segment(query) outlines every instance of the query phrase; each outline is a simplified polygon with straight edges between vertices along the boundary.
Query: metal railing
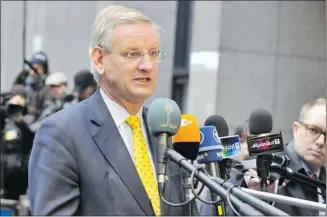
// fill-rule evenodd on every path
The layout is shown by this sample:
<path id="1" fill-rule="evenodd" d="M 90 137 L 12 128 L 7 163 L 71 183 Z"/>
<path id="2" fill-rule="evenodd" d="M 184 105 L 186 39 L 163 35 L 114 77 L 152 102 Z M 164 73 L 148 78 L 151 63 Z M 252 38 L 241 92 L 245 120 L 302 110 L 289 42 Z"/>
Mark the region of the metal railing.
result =
<path id="1" fill-rule="evenodd" d="M 19 200 L 15 200 L 5 199 L 1 198 L 1 208 L 0 215 L 3 216 L 29 216 L 31 215 L 30 208 L 30 203 L 28 199 L 27 195 L 20 195 Z"/>

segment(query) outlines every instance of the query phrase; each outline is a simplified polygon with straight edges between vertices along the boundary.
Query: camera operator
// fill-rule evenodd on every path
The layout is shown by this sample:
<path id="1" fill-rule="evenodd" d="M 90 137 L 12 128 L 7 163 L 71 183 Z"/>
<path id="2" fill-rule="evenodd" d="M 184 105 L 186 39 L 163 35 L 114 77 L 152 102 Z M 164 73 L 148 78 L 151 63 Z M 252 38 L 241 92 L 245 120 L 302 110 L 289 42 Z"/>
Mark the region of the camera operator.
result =
<path id="1" fill-rule="evenodd" d="M 26 77 L 25 84 L 27 94 L 28 108 L 28 113 L 32 115 L 37 119 L 40 115 L 44 107 L 44 102 L 51 96 L 49 88 L 45 85 L 45 81 L 49 73 L 48 60 L 47 55 L 43 52 L 36 52 L 32 57 L 31 61 L 27 62 L 34 68 L 30 68 L 28 76 Z"/>
<path id="2" fill-rule="evenodd" d="M 1 186 L 2 194 L 1 196 L 7 199 L 12 199 L 17 200 L 21 194 L 25 194 L 27 187 L 27 173 L 28 157 L 33 144 L 34 134 L 29 128 L 24 119 L 24 114 L 26 114 L 26 94 L 24 85 L 14 85 L 11 90 L 10 94 L 10 98 L 2 109 L 4 117 L 3 127 L 1 139 Z"/>
<path id="3" fill-rule="evenodd" d="M 37 129 L 40 125 L 43 120 L 50 115 L 64 108 L 65 103 L 65 99 L 68 95 L 68 81 L 67 77 L 64 73 L 60 72 L 56 72 L 51 74 L 47 77 L 47 78 L 45 82 L 46 86 L 48 87 L 50 91 L 50 95 L 49 99 L 44 102 L 43 110 L 42 110 L 40 115 L 38 118 L 30 127 L 33 132 L 36 132 Z"/>

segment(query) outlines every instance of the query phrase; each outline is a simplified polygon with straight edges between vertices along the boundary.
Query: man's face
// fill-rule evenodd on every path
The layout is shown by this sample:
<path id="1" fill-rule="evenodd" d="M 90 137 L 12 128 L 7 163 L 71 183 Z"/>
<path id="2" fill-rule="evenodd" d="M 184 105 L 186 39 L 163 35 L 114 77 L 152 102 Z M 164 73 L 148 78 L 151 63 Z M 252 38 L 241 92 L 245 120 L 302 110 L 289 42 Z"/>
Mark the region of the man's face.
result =
<path id="1" fill-rule="evenodd" d="M 50 85 L 50 87 L 51 95 L 55 98 L 60 98 L 64 93 L 65 92 L 67 91 L 67 85 L 63 85 L 65 84 L 61 85 Z"/>
<path id="2" fill-rule="evenodd" d="M 137 103 L 142 102 L 153 94 L 156 86 L 158 71 L 158 62 L 152 60 L 154 51 L 158 51 L 160 46 L 158 33 L 151 24 L 143 23 L 137 23 L 133 24 L 121 24 L 116 26 L 114 33 L 113 42 L 111 52 L 105 54 L 102 61 L 103 65 L 102 73 L 100 72 L 100 86 L 106 88 L 114 96 L 133 103 Z M 140 51 L 142 53 L 138 59 L 137 55 Z M 126 56 L 128 53 L 133 54 L 127 58 Z M 152 51 L 150 53 L 152 57 L 147 52 Z"/>
<path id="3" fill-rule="evenodd" d="M 298 154 L 309 166 L 314 167 L 321 167 L 326 161 L 326 105 L 316 105 L 309 110 L 306 115 L 302 122 L 294 122 L 293 126 L 293 130 L 295 141 L 295 149 Z"/>
<path id="4" fill-rule="evenodd" d="M 35 63 L 31 65 L 37 70 L 37 71 L 39 75 L 44 75 L 44 69 L 42 65 Z M 30 69 L 29 74 L 34 77 L 35 76 L 37 75 L 34 70 Z"/>

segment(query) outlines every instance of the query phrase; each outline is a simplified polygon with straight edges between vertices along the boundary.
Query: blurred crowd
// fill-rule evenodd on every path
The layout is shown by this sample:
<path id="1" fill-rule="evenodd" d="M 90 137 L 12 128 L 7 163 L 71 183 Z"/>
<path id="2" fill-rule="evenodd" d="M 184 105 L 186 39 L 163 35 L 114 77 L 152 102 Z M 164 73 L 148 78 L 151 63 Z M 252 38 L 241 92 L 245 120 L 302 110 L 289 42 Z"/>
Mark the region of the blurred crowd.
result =
<path id="1" fill-rule="evenodd" d="M 62 72 L 51 72 L 48 57 L 45 52 L 40 51 L 34 54 L 30 60 L 25 61 L 26 66 L 18 75 L 14 81 L 10 92 L 6 93 L 1 93 L 1 134 L 1 198 L 17 200 L 19 196 L 26 193 L 27 187 L 27 172 L 29 155 L 32 147 L 35 133 L 43 120 L 50 115 L 62 109 L 64 109 L 89 97 L 97 89 L 97 84 L 89 70 L 82 70 L 76 73 L 74 77 L 74 87 L 69 91 L 68 79 L 66 74 Z"/>

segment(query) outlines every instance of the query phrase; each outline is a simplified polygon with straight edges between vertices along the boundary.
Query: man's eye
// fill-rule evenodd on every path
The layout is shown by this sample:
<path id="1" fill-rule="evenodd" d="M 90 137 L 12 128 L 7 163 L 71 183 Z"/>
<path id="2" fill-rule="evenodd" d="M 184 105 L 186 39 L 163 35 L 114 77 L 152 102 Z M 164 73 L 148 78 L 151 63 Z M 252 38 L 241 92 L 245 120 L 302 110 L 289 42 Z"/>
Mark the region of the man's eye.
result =
<path id="1" fill-rule="evenodd" d="M 140 57 L 141 53 L 138 51 L 135 51 L 127 53 L 127 57 L 133 57 L 131 58 Z"/>
<path id="2" fill-rule="evenodd" d="M 159 51 L 157 50 L 151 50 L 150 52 L 149 50 L 149 55 L 155 57 L 159 56 Z"/>
<path id="3" fill-rule="evenodd" d="M 320 132 L 315 128 L 310 128 L 312 127 L 308 128 L 308 130 L 311 131 L 309 132 L 313 134 L 317 134 Z"/>

